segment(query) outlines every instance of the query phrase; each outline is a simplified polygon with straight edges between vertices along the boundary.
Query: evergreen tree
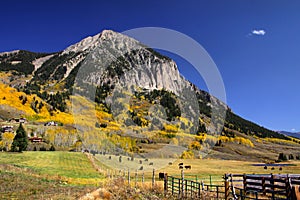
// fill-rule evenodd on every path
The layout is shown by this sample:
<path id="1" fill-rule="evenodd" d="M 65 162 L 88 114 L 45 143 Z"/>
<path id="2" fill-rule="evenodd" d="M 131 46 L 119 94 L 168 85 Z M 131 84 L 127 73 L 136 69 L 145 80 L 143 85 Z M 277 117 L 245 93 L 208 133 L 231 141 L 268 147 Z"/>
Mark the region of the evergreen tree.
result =
<path id="1" fill-rule="evenodd" d="M 23 127 L 22 123 L 21 122 L 16 132 L 16 134 L 13 140 L 13 141 L 12 145 L 11 150 L 14 152 L 18 151 L 21 152 L 25 150 L 26 150 L 28 143 L 27 133 L 26 132 L 24 128 Z"/>

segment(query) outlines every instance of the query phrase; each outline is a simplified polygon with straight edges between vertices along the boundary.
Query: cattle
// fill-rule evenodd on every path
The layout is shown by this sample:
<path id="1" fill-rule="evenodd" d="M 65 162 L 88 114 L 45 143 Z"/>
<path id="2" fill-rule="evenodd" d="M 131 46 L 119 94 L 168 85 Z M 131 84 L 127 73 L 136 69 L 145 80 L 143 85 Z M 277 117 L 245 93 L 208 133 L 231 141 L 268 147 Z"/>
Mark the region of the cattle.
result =
<path id="1" fill-rule="evenodd" d="M 142 160 L 139 160 L 139 164 L 142 164 Z"/>
<path id="2" fill-rule="evenodd" d="M 183 166 L 181 165 L 180 164 L 179 169 L 183 169 Z"/>
<path id="3" fill-rule="evenodd" d="M 161 173 L 160 171 L 159 176 L 159 180 L 164 180 L 165 174 L 166 173 Z"/>
<path id="4" fill-rule="evenodd" d="M 272 166 L 271 170 L 275 170 L 274 166 L 273 168 Z"/>
<path id="5" fill-rule="evenodd" d="M 143 166 L 142 165 L 139 169 L 139 170 L 143 170 Z"/>
<path id="6" fill-rule="evenodd" d="M 177 165 L 182 166 L 183 166 L 183 163 L 180 163 Z"/>
<path id="7" fill-rule="evenodd" d="M 171 162 L 167 163 L 170 165 L 173 165 L 173 163 Z"/>
<path id="8" fill-rule="evenodd" d="M 282 171 L 282 167 L 280 167 L 279 170 Z"/>
<path id="9" fill-rule="evenodd" d="M 109 156 L 108 159 L 111 160 L 111 156 Z"/>
<path id="10" fill-rule="evenodd" d="M 149 160 L 147 159 L 143 160 L 147 162 Z"/>
<path id="11" fill-rule="evenodd" d="M 153 165 L 153 162 L 150 162 L 149 165 Z"/>
<path id="12" fill-rule="evenodd" d="M 265 171 L 267 168 L 267 166 L 264 166 Z"/>
<path id="13" fill-rule="evenodd" d="M 190 169 L 191 171 L 191 165 L 187 165 L 186 164 L 185 169 Z"/>

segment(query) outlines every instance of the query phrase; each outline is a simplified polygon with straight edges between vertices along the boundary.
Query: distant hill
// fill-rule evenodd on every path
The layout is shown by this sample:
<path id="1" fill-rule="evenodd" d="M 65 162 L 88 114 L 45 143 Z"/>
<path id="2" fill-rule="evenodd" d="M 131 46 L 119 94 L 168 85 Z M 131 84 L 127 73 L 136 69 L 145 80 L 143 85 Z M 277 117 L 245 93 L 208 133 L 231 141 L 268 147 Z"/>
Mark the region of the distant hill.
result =
<path id="1" fill-rule="evenodd" d="M 279 131 L 280 134 L 281 132 L 281 134 L 296 138 L 300 139 L 300 132 L 293 132 L 283 131 Z"/>

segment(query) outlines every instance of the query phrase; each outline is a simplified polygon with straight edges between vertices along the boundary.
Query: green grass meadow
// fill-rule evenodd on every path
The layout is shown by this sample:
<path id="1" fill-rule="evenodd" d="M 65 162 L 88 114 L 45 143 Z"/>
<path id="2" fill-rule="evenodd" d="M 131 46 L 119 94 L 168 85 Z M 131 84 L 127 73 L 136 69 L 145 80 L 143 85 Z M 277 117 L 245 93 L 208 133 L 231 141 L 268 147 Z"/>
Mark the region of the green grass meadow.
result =
<path id="1" fill-rule="evenodd" d="M 0 199 L 76 199 L 85 194 L 102 186 L 108 180 L 95 167 L 102 167 L 102 173 L 106 171 L 118 171 L 121 169 L 129 168 L 132 164 L 132 180 L 134 180 L 134 172 L 133 168 L 142 166 L 137 158 L 134 162 L 127 160 L 125 156 L 123 163 L 118 162 L 117 156 L 112 156 L 112 160 L 108 160 L 107 156 L 98 156 L 94 157 L 90 155 L 94 160 L 93 162 L 83 153 L 57 151 L 53 152 L 35 151 L 30 151 L 21 153 L 14 153 L 0 152 Z M 184 171 L 186 179 L 202 180 L 207 184 L 212 181 L 213 184 L 222 184 L 222 177 L 225 173 L 244 174 L 267 174 L 271 173 L 276 174 L 300 174 L 300 162 L 296 161 L 286 162 L 293 165 L 284 167 L 280 171 L 278 166 L 273 170 L 269 167 L 267 170 L 262 167 L 253 166 L 254 162 L 226 160 L 202 159 L 194 159 L 176 160 L 150 159 L 146 163 L 144 160 L 142 165 L 145 167 L 145 181 L 151 181 L 152 173 L 151 167 L 156 168 L 156 173 L 163 172 L 167 173 L 172 176 L 180 177 L 181 171 L 177 165 L 182 162 L 186 165 L 191 165 L 192 169 Z M 142 172 L 139 169 L 139 181 Z M 153 166 L 150 166 L 148 162 L 153 162 Z"/>
<path id="2" fill-rule="evenodd" d="M 13 153 L 0 153 L 0 164 L 9 164 L 18 167 L 26 169 L 30 169 L 32 173 L 37 175 L 51 177 L 55 179 L 59 178 L 67 181 L 72 184 L 84 184 L 88 183 L 95 184 L 103 179 L 99 172 L 96 171 L 88 159 L 83 153 L 65 152 L 58 152 L 60 151 L 52 152 L 47 152 L 31 151 L 33 152 Z"/>

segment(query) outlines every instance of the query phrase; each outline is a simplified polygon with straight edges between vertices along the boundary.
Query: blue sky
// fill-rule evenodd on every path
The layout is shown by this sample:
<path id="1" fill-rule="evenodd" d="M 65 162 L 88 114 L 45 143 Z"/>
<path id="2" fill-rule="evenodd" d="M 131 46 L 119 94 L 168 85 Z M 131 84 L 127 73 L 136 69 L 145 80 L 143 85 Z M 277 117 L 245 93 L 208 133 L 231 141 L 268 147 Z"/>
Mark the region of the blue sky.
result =
<path id="1" fill-rule="evenodd" d="M 0 33 L 0 52 L 21 49 L 42 52 L 52 52 L 59 51 L 87 36 L 96 34 L 104 29 L 110 29 L 120 32 L 134 28 L 151 26 L 167 28 L 182 32 L 199 42 L 207 51 L 215 62 L 221 73 L 225 84 L 228 104 L 234 112 L 265 127 L 275 130 L 300 131 L 299 117 L 300 113 L 300 89 L 300 1 L 280 0 L 218 0 L 173 1 L 169 0 L 161 1 L 145 1 L 139 0 L 117 1 L 75 0 L 29 1 L 13 0 L 1 2 L 0 13 L 1 24 Z M 204 89 L 205 85 L 198 75 L 197 77 L 187 62 L 174 56 L 183 75 Z"/>

